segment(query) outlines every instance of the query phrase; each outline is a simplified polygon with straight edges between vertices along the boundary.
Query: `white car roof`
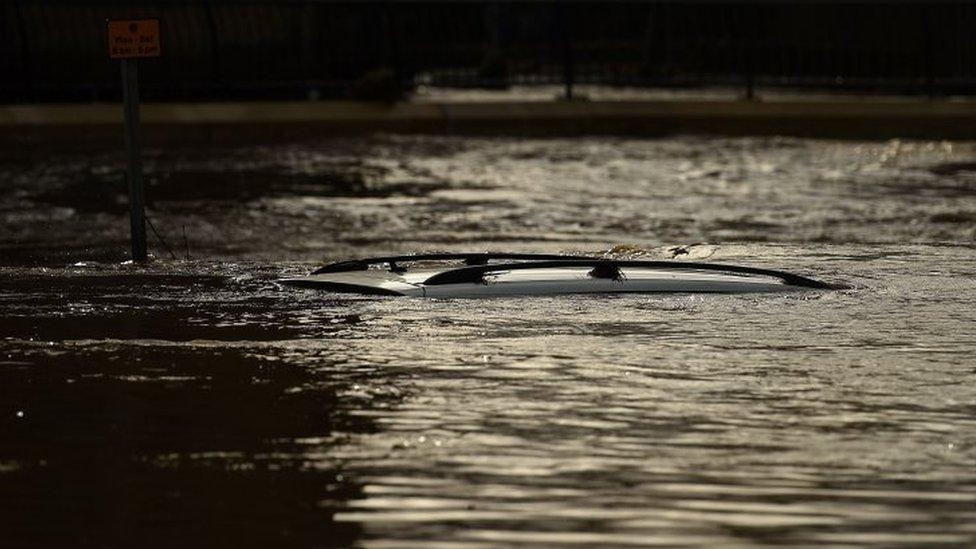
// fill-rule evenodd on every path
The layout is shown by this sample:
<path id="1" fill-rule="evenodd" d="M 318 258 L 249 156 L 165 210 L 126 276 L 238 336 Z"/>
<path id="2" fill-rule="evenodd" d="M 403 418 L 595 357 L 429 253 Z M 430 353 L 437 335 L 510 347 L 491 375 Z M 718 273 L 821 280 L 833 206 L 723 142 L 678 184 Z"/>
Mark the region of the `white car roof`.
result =
<path id="1" fill-rule="evenodd" d="M 658 293 L 663 292 L 726 293 L 769 292 L 808 289 L 837 289 L 838 286 L 782 271 L 734 265 L 672 261 L 624 260 L 580 256 L 543 254 L 509 254 L 474 253 L 470 254 L 426 254 L 376 257 L 344 261 L 327 265 L 306 276 L 280 280 L 284 284 L 341 292 L 429 297 L 484 297 L 504 295 L 542 295 L 596 293 Z M 462 265 L 404 267 L 408 264 L 433 262 L 460 261 Z"/>

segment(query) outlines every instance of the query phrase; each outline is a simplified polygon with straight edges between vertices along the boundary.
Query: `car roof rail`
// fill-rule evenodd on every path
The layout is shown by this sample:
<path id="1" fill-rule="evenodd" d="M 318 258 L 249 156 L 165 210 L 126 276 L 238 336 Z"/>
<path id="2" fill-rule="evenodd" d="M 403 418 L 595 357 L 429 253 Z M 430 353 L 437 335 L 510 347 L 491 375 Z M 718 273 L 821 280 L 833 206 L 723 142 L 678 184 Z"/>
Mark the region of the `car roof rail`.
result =
<path id="1" fill-rule="evenodd" d="M 591 276 L 598 278 L 614 278 L 613 273 L 619 273 L 619 268 L 644 268 L 651 269 L 712 271 L 736 274 L 767 276 L 779 279 L 788 285 L 818 289 L 841 289 L 841 287 L 782 271 L 742 266 L 711 263 L 640 260 L 621 260 L 594 258 L 560 258 L 562 259 L 528 262 L 475 265 L 453 269 L 436 274 L 425 280 L 422 284 L 431 286 L 436 285 L 483 282 L 486 275 L 506 271 L 552 268 L 575 267 L 592 267 Z"/>
<path id="2" fill-rule="evenodd" d="M 422 261 L 448 261 L 453 260 L 462 261 L 469 266 L 487 265 L 489 260 L 511 260 L 526 261 L 600 259 L 595 257 L 579 256 L 563 254 L 529 254 L 485 252 L 481 253 L 439 253 L 387 256 L 363 258 L 338 262 L 326 265 L 312 272 L 311 274 L 321 274 L 367 270 L 371 266 L 389 264 L 391 272 L 402 273 L 407 270 L 399 264 Z"/>

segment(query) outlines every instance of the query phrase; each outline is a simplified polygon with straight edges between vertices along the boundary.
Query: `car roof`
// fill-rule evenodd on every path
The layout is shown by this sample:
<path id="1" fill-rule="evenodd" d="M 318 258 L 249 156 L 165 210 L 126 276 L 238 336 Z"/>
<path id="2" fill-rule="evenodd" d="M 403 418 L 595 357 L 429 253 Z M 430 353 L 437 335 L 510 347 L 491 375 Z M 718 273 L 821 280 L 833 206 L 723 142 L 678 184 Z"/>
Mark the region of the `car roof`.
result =
<path id="1" fill-rule="evenodd" d="M 834 285 L 784 271 L 736 265 L 697 262 L 637 260 L 554 254 L 486 253 L 436 253 L 372 257 L 336 262 L 317 269 L 308 276 L 283 280 L 287 284 L 315 287 L 337 291 L 402 295 L 463 295 L 556 293 L 718 291 L 775 291 L 781 289 L 837 289 Z M 431 262 L 458 262 L 462 264 L 435 267 L 413 265 Z M 490 290 L 484 287 L 499 281 L 506 283 Z"/>

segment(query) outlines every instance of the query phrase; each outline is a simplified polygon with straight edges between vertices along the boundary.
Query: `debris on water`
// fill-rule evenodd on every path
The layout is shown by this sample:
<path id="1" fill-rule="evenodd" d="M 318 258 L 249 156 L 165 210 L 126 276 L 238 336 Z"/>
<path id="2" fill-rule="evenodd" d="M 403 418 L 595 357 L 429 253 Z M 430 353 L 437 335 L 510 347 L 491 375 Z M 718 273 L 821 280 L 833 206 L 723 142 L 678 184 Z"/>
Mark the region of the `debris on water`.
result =
<path id="1" fill-rule="evenodd" d="M 702 259 L 707 258 L 713 255 L 718 247 L 714 245 L 709 245 L 705 243 L 696 243 L 691 244 L 672 246 L 666 249 L 671 258 L 676 258 L 680 256 L 687 256 L 682 259 Z"/>
<path id="2" fill-rule="evenodd" d="M 688 246 L 675 246 L 668 249 L 668 251 L 672 253 L 672 257 L 676 257 L 680 255 L 686 255 L 689 253 Z"/>
<path id="3" fill-rule="evenodd" d="M 652 251 L 638 245 L 632 244 L 619 244 L 613 246 L 602 254 L 606 257 L 636 256 L 647 255 L 653 253 Z"/>

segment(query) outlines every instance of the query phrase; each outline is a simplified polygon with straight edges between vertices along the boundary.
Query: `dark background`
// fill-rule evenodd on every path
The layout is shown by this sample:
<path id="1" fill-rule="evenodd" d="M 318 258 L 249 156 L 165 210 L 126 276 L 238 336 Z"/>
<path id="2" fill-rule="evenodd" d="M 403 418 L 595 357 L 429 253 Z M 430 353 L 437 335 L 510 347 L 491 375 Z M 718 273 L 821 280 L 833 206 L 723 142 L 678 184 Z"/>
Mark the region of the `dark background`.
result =
<path id="1" fill-rule="evenodd" d="M 885 3 L 767 3 L 703 2 L 678 4 L 651 2 L 352 2 L 265 0 L 114 2 L 19 0 L 0 3 L 0 102 L 118 100 L 118 63 L 106 59 L 105 18 L 158 17 L 162 20 L 163 58 L 142 62 L 141 81 L 145 100 L 295 99 L 316 98 L 396 99 L 423 85 L 504 89 L 512 85 L 584 83 L 618 86 L 666 87 L 735 86 L 749 95 L 754 86 L 861 92 L 934 95 L 975 93 L 976 7 L 967 4 Z"/>

